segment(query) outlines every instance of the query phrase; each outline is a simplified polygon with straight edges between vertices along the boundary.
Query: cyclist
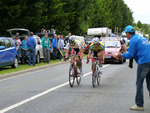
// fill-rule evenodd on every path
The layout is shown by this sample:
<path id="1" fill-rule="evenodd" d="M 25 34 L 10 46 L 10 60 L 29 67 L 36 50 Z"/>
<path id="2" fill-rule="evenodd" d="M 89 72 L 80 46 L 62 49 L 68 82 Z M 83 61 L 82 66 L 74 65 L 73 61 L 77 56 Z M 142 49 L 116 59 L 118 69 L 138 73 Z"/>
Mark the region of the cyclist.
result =
<path id="1" fill-rule="evenodd" d="M 100 42 L 98 37 L 94 37 L 92 40 L 92 44 L 90 46 L 88 55 L 87 59 L 87 63 L 89 63 L 89 59 L 93 52 L 93 57 L 99 57 L 102 59 L 99 59 L 99 63 L 101 68 L 102 66 L 103 61 L 104 63 L 105 55 L 105 49 L 104 45 Z M 93 68 L 94 60 L 93 62 L 92 60 L 92 70 Z"/>
<path id="2" fill-rule="evenodd" d="M 80 55 L 77 57 L 76 58 L 77 64 L 80 70 L 80 76 L 83 76 L 82 65 L 83 50 L 82 44 L 78 41 L 75 41 L 75 38 L 72 36 L 70 36 L 69 39 L 69 43 L 67 43 L 66 47 L 67 51 L 66 49 L 65 59 L 67 59 L 69 55 L 69 49 L 74 49 L 76 53 L 76 55 Z"/>

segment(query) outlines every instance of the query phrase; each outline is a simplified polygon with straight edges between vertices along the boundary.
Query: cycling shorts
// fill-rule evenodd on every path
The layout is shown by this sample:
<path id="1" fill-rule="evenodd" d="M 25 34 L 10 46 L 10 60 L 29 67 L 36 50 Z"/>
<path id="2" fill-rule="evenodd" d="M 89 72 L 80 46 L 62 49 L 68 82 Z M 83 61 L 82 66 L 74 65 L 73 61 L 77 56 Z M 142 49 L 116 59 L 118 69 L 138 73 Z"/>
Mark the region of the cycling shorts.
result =
<path id="1" fill-rule="evenodd" d="M 103 52 L 101 51 L 93 51 L 93 57 L 98 57 L 97 53 L 98 54 L 99 52 Z"/>

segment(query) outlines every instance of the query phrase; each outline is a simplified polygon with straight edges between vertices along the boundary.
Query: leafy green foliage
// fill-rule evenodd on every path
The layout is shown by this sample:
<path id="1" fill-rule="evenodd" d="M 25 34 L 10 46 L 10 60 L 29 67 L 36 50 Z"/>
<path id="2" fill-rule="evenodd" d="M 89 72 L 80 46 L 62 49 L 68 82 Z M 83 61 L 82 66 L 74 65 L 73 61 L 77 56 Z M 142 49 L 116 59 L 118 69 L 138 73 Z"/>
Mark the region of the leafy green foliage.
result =
<path id="1" fill-rule="evenodd" d="M 126 5 L 123 0 L 1 0 L 0 3 L 0 12 L 1 16 L 0 21 L 0 35 L 4 35 L 5 34 L 7 29 L 12 28 L 18 28 L 16 27 L 26 28 L 34 32 L 40 32 L 41 29 L 43 25 L 45 25 L 47 29 L 51 29 L 53 25 L 56 30 L 57 34 L 65 34 L 65 36 L 68 32 L 72 32 L 72 34 L 76 34 L 80 35 L 82 33 L 86 33 L 88 28 L 93 27 L 108 27 L 114 30 L 116 26 L 117 27 L 122 29 L 122 31 L 125 27 L 125 26 L 133 23 L 133 19 L 131 10 Z"/>

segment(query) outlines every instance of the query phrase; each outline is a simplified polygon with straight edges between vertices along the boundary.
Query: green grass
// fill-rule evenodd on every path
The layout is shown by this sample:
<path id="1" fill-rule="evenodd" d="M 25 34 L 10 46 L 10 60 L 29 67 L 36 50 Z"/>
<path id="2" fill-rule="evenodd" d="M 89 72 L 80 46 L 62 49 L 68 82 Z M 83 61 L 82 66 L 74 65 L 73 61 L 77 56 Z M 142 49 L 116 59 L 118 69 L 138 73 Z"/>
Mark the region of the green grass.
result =
<path id="1" fill-rule="evenodd" d="M 28 69 L 35 68 L 41 66 L 52 64 L 57 63 L 62 61 L 59 60 L 51 60 L 49 64 L 46 63 L 46 65 L 43 61 L 37 64 L 35 65 L 37 66 L 31 66 L 33 65 L 29 66 L 27 65 L 29 64 L 23 65 L 21 64 L 17 67 L 19 68 L 11 68 L 11 66 L 7 66 L 2 68 L 0 68 L 0 76 L 5 74 L 14 73 L 12 72 L 17 72 Z M 84 54 L 83 57 L 86 57 L 87 55 L 88 54 Z"/>
<path id="2" fill-rule="evenodd" d="M 36 66 L 31 66 L 33 65 L 29 66 L 27 65 L 29 64 L 23 65 L 21 64 L 17 67 L 19 68 L 11 68 L 11 66 L 7 66 L 2 68 L 0 68 L 0 75 L 8 74 L 11 73 L 20 71 L 28 69 L 35 68 L 41 66 L 52 64 L 57 63 L 62 61 L 58 60 L 51 60 L 49 64 L 46 63 L 46 64 L 43 62 L 36 64 Z"/>

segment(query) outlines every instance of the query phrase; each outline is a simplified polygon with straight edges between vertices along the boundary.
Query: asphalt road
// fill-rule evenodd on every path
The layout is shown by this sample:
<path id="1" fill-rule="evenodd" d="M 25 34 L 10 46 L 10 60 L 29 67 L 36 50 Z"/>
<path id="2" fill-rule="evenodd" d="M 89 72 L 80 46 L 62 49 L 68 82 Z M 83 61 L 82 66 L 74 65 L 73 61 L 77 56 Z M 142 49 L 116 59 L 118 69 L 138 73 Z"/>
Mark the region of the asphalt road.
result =
<path id="1" fill-rule="evenodd" d="M 135 93 L 136 89 L 135 85 L 136 75 L 136 68 L 137 66 L 135 62 L 133 69 L 128 68 L 128 61 L 123 64 L 104 64 L 103 73 L 100 86 L 96 86 L 96 88 L 92 88 L 91 77 L 91 64 L 86 64 L 84 59 L 83 61 L 83 67 L 84 77 L 83 77 L 80 85 L 75 84 L 75 85 L 72 89 L 68 83 L 68 75 L 69 63 L 66 63 L 52 67 L 40 70 L 35 72 L 31 72 L 17 76 L 4 79 L 0 80 L 0 113 L 59 113 L 139 113 L 142 111 L 135 111 L 129 110 L 129 107 L 133 106 L 134 104 Z M 144 106 L 145 110 L 141 113 L 150 113 L 150 101 L 146 87 L 144 82 L 144 94 L 145 104 Z"/>

